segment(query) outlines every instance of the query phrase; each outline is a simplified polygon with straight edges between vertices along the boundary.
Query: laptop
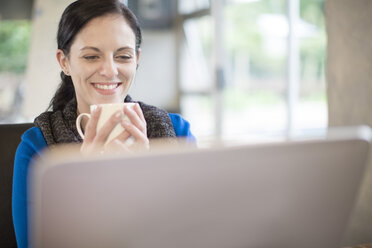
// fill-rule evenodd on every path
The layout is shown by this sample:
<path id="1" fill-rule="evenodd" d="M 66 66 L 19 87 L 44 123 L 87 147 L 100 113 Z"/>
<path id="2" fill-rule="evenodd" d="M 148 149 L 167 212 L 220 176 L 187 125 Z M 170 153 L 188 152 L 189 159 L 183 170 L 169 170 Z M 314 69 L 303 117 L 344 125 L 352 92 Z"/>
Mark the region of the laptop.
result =
<path id="1" fill-rule="evenodd" d="M 251 144 L 221 145 L 201 149 L 163 150 L 126 156 L 106 155 L 89 158 L 67 152 L 66 147 L 47 152 L 32 166 L 30 218 L 30 238 L 33 247 L 109 247 L 154 248 L 236 248 L 247 247 L 304 248 L 341 247 L 341 243 L 363 176 L 370 147 L 371 131 L 367 126 L 337 130 L 321 138 Z"/>

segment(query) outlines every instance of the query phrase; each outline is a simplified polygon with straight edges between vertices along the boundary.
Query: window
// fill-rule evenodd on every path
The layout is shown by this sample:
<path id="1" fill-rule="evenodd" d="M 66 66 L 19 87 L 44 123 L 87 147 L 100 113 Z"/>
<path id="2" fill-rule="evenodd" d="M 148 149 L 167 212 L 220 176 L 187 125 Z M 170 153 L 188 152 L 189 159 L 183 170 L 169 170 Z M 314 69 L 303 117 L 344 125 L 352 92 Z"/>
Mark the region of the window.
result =
<path id="1" fill-rule="evenodd" d="M 210 4 L 210 11 L 194 15 L 190 12 L 186 15 L 180 13 L 183 18 L 180 27 L 184 42 L 179 46 L 180 68 L 181 109 L 185 117 L 191 121 L 194 134 L 200 138 L 216 135 L 226 138 L 246 136 L 272 137 L 296 134 L 310 134 L 323 131 L 327 125 L 327 108 L 324 69 L 326 44 L 323 9 L 325 1 L 295 0 L 232 0 L 228 1 L 212 0 Z M 222 73 L 218 67 L 218 63 L 223 67 Z M 221 38 L 222 42 L 215 40 Z"/>
<path id="2" fill-rule="evenodd" d="M 179 0 L 178 3 L 178 9 L 179 13 L 184 14 L 188 14 L 192 13 L 205 9 L 209 8 L 210 6 L 209 0 Z"/>
<path id="3" fill-rule="evenodd" d="M 28 50 L 30 39 L 31 25 L 30 21 L 0 20 L 0 122 L 17 122 L 21 116 L 19 115 L 22 102 L 22 85 L 25 78 L 26 65 L 27 65 Z"/>

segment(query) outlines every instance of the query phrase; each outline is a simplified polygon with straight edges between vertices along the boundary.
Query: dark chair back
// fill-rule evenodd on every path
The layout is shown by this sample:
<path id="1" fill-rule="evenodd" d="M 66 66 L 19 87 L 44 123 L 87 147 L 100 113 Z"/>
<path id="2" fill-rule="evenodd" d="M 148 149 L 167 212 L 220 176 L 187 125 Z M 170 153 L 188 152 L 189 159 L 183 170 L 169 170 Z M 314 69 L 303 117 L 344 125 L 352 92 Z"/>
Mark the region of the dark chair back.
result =
<path id="1" fill-rule="evenodd" d="M 21 135 L 28 129 L 34 125 L 31 123 L 23 123 L 21 124 L 0 124 L 0 247 L 17 247 L 16 242 L 13 225 L 12 216 L 12 210 L 11 206 L 12 198 L 12 182 L 13 174 L 14 158 L 17 147 L 21 140 Z"/>

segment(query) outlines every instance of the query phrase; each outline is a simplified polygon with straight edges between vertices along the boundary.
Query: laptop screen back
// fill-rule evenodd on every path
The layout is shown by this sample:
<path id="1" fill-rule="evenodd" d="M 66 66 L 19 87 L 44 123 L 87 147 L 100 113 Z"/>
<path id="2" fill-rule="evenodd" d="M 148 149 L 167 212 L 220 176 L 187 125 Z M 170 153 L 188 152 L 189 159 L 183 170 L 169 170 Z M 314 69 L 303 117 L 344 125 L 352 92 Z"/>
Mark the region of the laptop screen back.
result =
<path id="1" fill-rule="evenodd" d="M 47 154 L 34 166 L 31 230 L 31 237 L 34 247 L 122 247 L 151 248 L 190 247 L 196 248 L 257 247 L 339 247 L 361 182 L 369 149 L 369 139 L 354 132 L 352 135 L 343 133 L 332 138 L 302 141 L 296 141 L 190 150 L 166 153 L 153 153 L 123 157 L 105 157 L 90 159 L 72 156 L 68 159 L 54 154 Z"/>

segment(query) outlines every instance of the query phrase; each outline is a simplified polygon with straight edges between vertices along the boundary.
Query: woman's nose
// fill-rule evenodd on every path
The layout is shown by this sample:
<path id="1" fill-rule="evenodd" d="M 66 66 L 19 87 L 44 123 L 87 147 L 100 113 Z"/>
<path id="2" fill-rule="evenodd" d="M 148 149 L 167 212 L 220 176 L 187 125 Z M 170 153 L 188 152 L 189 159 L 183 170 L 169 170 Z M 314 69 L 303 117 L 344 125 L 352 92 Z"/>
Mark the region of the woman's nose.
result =
<path id="1" fill-rule="evenodd" d="M 108 59 L 107 61 L 106 59 L 102 65 L 100 72 L 101 75 L 106 77 L 108 78 L 112 78 L 118 74 L 118 71 L 116 63 L 111 59 Z"/>

